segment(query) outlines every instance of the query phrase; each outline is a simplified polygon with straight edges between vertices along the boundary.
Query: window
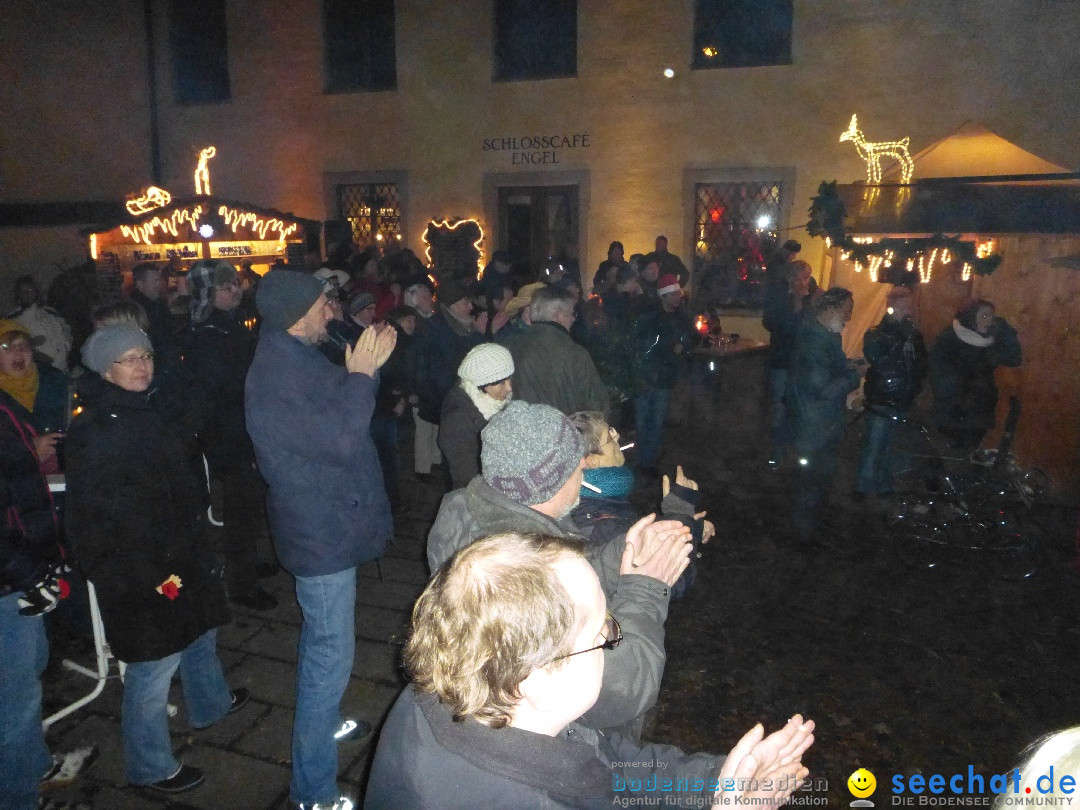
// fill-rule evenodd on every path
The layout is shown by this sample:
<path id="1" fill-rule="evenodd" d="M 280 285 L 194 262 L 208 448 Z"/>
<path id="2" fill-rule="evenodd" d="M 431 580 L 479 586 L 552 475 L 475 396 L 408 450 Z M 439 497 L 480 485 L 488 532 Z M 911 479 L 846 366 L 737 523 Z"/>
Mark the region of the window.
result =
<path id="1" fill-rule="evenodd" d="M 531 80 L 577 76 L 577 0 L 495 0 L 494 81 Z"/>
<path id="2" fill-rule="evenodd" d="M 324 0 L 325 89 L 327 93 L 339 93 L 392 90 L 396 89 L 396 53 L 394 0 Z"/>
<path id="3" fill-rule="evenodd" d="M 401 210 L 397 183 L 363 183 L 337 186 L 338 209 L 342 219 L 347 220 L 350 226 L 353 242 L 361 248 L 380 243 L 384 245 L 390 240 L 401 241 Z"/>
<path id="4" fill-rule="evenodd" d="M 791 64 L 791 49 L 793 18 L 793 0 L 695 0 L 693 68 L 747 67 Z"/>
<path id="5" fill-rule="evenodd" d="M 230 100 L 230 90 L 225 7 L 224 0 L 168 0 L 169 35 L 174 77 L 174 98 L 178 104 L 200 104 Z"/>
<path id="6" fill-rule="evenodd" d="M 764 289 L 765 266 L 781 225 L 781 180 L 755 180 L 742 182 L 700 183 L 695 184 L 695 244 L 694 271 L 695 285 L 703 287 L 721 304 L 752 306 L 758 304 Z"/>

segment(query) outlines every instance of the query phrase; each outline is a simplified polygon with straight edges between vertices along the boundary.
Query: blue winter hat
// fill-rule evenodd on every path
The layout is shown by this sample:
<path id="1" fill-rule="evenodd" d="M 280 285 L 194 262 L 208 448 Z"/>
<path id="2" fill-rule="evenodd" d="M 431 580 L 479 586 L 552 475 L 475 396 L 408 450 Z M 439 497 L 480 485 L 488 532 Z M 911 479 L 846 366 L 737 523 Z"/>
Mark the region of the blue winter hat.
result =
<path id="1" fill-rule="evenodd" d="M 262 319 L 262 328 L 267 329 L 287 330 L 300 320 L 323 293 L 323 285 L 320 280 L 307 273 L 281 268 L 269 271 L 262 279 L 256 293 L 256 305 Z"/>

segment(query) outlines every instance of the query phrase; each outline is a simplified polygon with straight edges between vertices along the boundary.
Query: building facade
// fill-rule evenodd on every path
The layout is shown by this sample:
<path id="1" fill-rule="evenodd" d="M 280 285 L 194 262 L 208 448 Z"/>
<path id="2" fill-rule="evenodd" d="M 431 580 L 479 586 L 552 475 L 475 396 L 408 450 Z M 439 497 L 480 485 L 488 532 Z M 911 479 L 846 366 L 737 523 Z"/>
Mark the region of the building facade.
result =
<path id="1" fill-rule="evenodd" d="M 467 0 L 434 4 L 419 0 L 272 0 L 254 5 L 233 0 L 88 0 L 76 4 L 10 0 L 0 23 L 0 153 L 0 284 L 27 270 L 45 274 L 86 256 L 73 215 L 35 222 L 11 214 L 27 204 L 114 203 L 152 184 L 189 196 L 200 149 L 217 146 L 210 168 L 214 193 L 317 220 L 346 220 L 359 242 L 394 238 L 424 257 L 423 234 L 429 221 L 475 218 L 484 230 L 483 251 L 506 249 L 534 265 L 548 255 L 578 261 L 587 278 L 618 238 L 630 253 L 650 251 L 659 233 L 688 265 L 738 247 L 740 236 L 760 228 L 799 238 L 811 197 L 822 179 L 856 180 L 865 170 L 854 145 L 838 141 L 854 113 L 869 140 L 910 139 L 912 153 L 972 119 L 1031 151 L 1070 168 L 1080 164 L 1078 89 L 1080 5 L 1070 0 L 829 0 L 741 0 Z"/>

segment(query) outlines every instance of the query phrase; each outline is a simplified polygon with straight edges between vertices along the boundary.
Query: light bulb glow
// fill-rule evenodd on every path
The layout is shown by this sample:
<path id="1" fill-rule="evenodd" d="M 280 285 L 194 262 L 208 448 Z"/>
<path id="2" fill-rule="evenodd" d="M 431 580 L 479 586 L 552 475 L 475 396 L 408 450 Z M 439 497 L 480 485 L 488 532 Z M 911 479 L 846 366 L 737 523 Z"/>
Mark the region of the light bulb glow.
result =
<path id="1" fill-rule="evenodd" d="M 216 146 L 208 146 L 200 151 L 198 164 L 194 174 L 195 193 L 198 195 L 210 195 L 211 193 L 208 160 L 216 155 Z"/>
<path id="2" fill-rule="evenodd" d="M 908 150 L 909 141 L 907 137 L 897 141 L 870 142 L 865 140 L 863 133 L 857 128 L 857 115 L 853 115 L 848 129 L 840 135 L 840 142 L 851 141 L 855 146 L 860 156 L 866 162 L 868 183 L 874 185 L 880 184 L 882 178 L 881 157 L 891 157 L 899 162 L 901 170 L 901 182 L 906 185 L 910 182 L 913 175 L 914 165 Z"/>
<path id="3" fill-rule="evenodd" d="M 764 230 L 768 228 L 771 222 L 771 218 L 767 215 L 762 215 L 757 218 L 756 223 L 758 230 Z"/>
<path id="4" fill-rule="evenodd" d="M 90 236 L 90 255 L 93 260 L 96 260 L 98 257 L 98 235 L 93 233 Z"/>
<path id="5" fill-rule="evenodd" d="M 266 218 L 251 212 L 245 212 L 223 205 L 218 208 L 218 213 L 224 220 L 226 227 L 230 227 L 235 234 L 240 227 L 247 227 L 259 235 L 260 240 L 265 240 L 268 232 L 278 234 L 278 241 L 283 242 L 298 230 L 298 223 L 288 225 L 279 218 Z"/>
<path id="6" fill-rule="evenodd" d="M 965 262 L 962 267 L 961 276 L 962 281 L 968 281 L 971 279 L 972 271 L 972 267 L 969 263 Z"/>
<path id="7" fill-rule="evenodd" d="M 157 216 L 145 222 L 135 226 L 121 225 L 121 234 L 138 243 L 152 244 L 151 237 L 155 231 L 167 232 L 174 237 L 178 236 L 178 228 L 186 222 L 193 231 L 197 231 L 198 227 L 197 223 L 203 212 L 202 205 L 196 205 L 189 209 L 175 209 L 167 219 Z"/>
<path id="8" fill-rule="evenodd" d="M 198 232 L 203 238 L 209 238 L 213 236 L 214 230 L 212 226 L 207 223 L 205 223 L 199 227 Z"/>
<path id="9" fill-rule="evenodd" d="M 128 212 L 134 216 L 139 216 L 160 207 L 168 205 L 172 199 L 170 193 L 165 190 L 155 186 L 150 186 L 140 195 L 126 201 L 125 205 Z"/>
<path id="10" fill-rule="evenodd" d="M 466 218 L 451 223 L 449 219 L 437 220 L 433 219 L 429 222 L 422 235 L 422 240 L 425 246 L 425 255 L 427 264 L 430 268 L 432 263 L 431 252 L 431 246 L 427 238 L 427 231 L 432 228 L 443 228 L 452 231 L 468 223 L 473 223 L 477 226 L 479 233 L 479 238 L 474 241 L 473 246 L 478 255 L 477 262 L 478 262 L 477 279 L 481 279 L 483 264 L 483 254 L 482 244 L 484 237 L 484 232 L 480 221 L 475 218 Z"/>
<path id="11" fill-rule="evenodd" d="M 673 78 L 675 75 L 675 70 L 669 67 L 664 69 L 663 74 L 666 78 Z"/>

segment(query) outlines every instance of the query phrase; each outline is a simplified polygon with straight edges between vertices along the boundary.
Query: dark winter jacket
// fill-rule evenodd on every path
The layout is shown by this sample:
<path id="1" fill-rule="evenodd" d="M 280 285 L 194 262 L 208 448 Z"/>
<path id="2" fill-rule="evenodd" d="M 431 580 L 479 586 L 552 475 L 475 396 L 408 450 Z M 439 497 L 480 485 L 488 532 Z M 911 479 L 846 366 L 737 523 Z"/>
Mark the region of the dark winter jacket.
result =
<path id="1" fill-rule="evenodd" d="M 443 400 L 454 385 L 457 378 L 457 370 L 468 351 L 483 341 L 483 336 L 474 330 L 470 321 L 468 325 L 459 322 L 441 306 L 437 306 L 434 314 L 423 324 L 418 324 L 416 339 L 421 389 L 420 400 L 420 416 L 427 421 L 438 423 Z"/>
<path id="2" fill-rule="evenodd" d="M 68 376 L 54 367 L 38 362 L 39 387 L 31 416 L 31 423 L 39 433 L 62 431 L 67 427 L 70 410 L 70 396 Z"/>
<path id="3" fill-rule="evenodd" d="M 994 371 L 998 366 L 1017 367 L 1022 363 L 1022 352 L 1016 331 L 1003 319 L 995 317 L 990 333 L 994 338 L 990 346 L 973 345 L 961 338 L 961 334 L 973 341 L 971 330 L 966 330 L 958 324 L 949 327 L 935 340 L 930 353 L 930 380 L 934 395 L 934 418 L 938 428 L 944 431 L 961 430 L 986 430 L 994 426 L 998 392 L 994 379 Z"/>
<path id="4" fill-rule="evenodd" d="M 160 377 L 164 374 L 172 375 L 178 374 L 181 366 L 181 341 L 174 332 L 174 317 L 165 301 L 149 299 L 136 289 L 131 292 L 131 300 L 142 307 L 148 319 L 149 327 L 147 334 L 150 339 L 155 358 L 155 376 Z"/>
<path id="5" fill-rule="evenodd" d="M 847 394 L 856 389 L 860 382 L 859 373 L 844 354 L 840 334 L 829 331 L 816 317 L 808 314 L 801 327 L 794 348 L 786 399 L 793 412 L 796 431 L 795 445 L 799 452 L 809 453 L 835 443 L 843 437 L 845 426 L 845 408 Z"/>
<path id="6" fill-rule="evenodd" d="M 673 746 L 654 744 L 639 745 L 615 732 L 600 732 L 588 726 L 573 722 L 555 738 L 508 726 L 495 729 L 471 719 L 455 721 L 449 708 L 434 695 L 417 693 L 411 685 L 398 698 L 383 727 L 374 758 L 364 805 L 368 810 L 490 808 L 610 808 L 619 799 L 651 800 L 666 807 L 708 807 L 718 787 L 718 774 L 725 758 L 704 754 L 687 755 Z"/>
<path id="7" fill-rule="evenodd" d="M 624 636 L 623 642 L 613 650 L 605 651 L 605 673 L 601 694 L 593 708 L 583 716 L 583 721 L 599 728 L 613 728 L 628 724 L 652 707 L 656 700 L 665 663 L 664 628 L 669 598 L 669 587 L 652 577 L 619 574 L 626 536 L 621 535 L 605 545 L 587 545 L 586 552 L 607 596 L 609 609 L 619 620 Z M 476 477 L 463 489 L 453 491 L 444 497 L 428 538 L 427 560 L 432 573 L 458 550 L 481 537 L 502 532 L 542 533 L 562 537 L 583 537 L 567 517 L 557 522 L 529 507 L 520 505 L 490 487 L 482 477 Z"/>
<path id="8" fill-rule="evenodd" d="M 244 391 L 246 376 L 254 354 L 254 337 L 238 318 L 237 314 L 214 310 L 204 322 L 190 326 L 184 360 L 205 408 L 205 417 L 199 432 L 200 447 L 215 473 L 249 467 L 254 461 L 254 452 L 246 428 L 244 410 Z"/>
<path id="9" fill-rule="evenodd" d="M 907 318 L 899 319 L 886 315 L 879 325 L 872 328 L 865 333 L 863 347 L 864 355 L 870 366 L 864 383 L 864 393 L 868 408 L 873 411 L 892 416 L 908 408 L 915 401 L 927 372 L 927 352 L 922 336 L 913 320 Z"/>
<path id="10" fill-rule="evenodd" d="M 391 355 L 379 371 L 379 385 L 376 406 L 376 412 L 379 416 L 387 418 L 397 418 L 394 412 L 399 403 L 405 400 L 405 406 L 401 415 L 411 418 L 407 401 L 419 391 L 417 350 L 414 337 L 407 334 L 395 324 L 390 324 L 398 333 L 397 342 Z"/>
<path id="11" fill-rule="evenodd" d="M 683 363 L 697 342 L 698 337 L 691 316 L 680 308 L 671 313 L 658 306 L 645 312 L 637 319 L 633 334 L 634 347 L 640 358 L 641 373 L 645 384 L 650 387 L 668 389 L 675 387 Z"/>
<path id="12" fill-rule="evenodd" d="M 776 369 L 790 369 L 795 342 L 802 320 L 804 309 L 797 312 L 794 308 L 786 284 L 774 284 L 767 285 L 764 298 L 762 324 L 770 333 L 770 367 Z"/>
<path id="13" fill-rule="evenodd" d="M 515 398 L 530 403 L 551 405 L 566 415 L 583 410 L 597 410 L 609 415 L 611 408 L 610 397 L 587 350 L 573 341 L 566 329 L 553 322 L 537 322 L 506 344 L 514 359 L 515 373 L 512 379 Z"/>
<path id="14" fill-rule="evenodd" d="M 67 437 L 65 524 L 74 559 L 87 578 L 95 584 L 110 647 L 118 659 L 127 662 L 156 660 L 179 652 L 209 630 L 231 620 L 222 583 L 213 566 L 206 524 L 206 489 L 195 462 L 193 437 L 180 435 L 176 425 L 153 408 L 149 394 L 126 391 L 93 375 L 81 386 L 84 412 L 74 419 Z M 155 591 L 173 573 L 182 583 L 175 601 Z"/>
<path id="15" fill-rule="evenodd" d="M 453 489 L 462 488 L 480 473 L 480 452 L 481 446 L 480 433 L 487 421 L 460 384 L 451 389 L 443 403 L 437 443 L 449 467 Z"/>
<path id="16" fill-rule="evenodd" d="M 16 591 L 26 591 L 41 580 L 61 559 L 56 520 L 50 493 L 33 448 L 34 430 L 30 423 L 30 416 L 23 407 L 6 393 L 0 390 L 0 512 L 5 516 L 0 525 L 0 597 Z"/>
<path id="17" fill-rule="evenodd" d="M 294 576 L 309 577 L 337 573 L 380 556 L 393 532 L 389 505 L 376 452 L 369 430 L 378 380 L 334 365 L 314 347 L 283 331 L 263 329 L 247 379 L 245 402 L 247 424 L 260 470 L 269 487 L 268 508 L 271 531 L 280 563 Z"/>

